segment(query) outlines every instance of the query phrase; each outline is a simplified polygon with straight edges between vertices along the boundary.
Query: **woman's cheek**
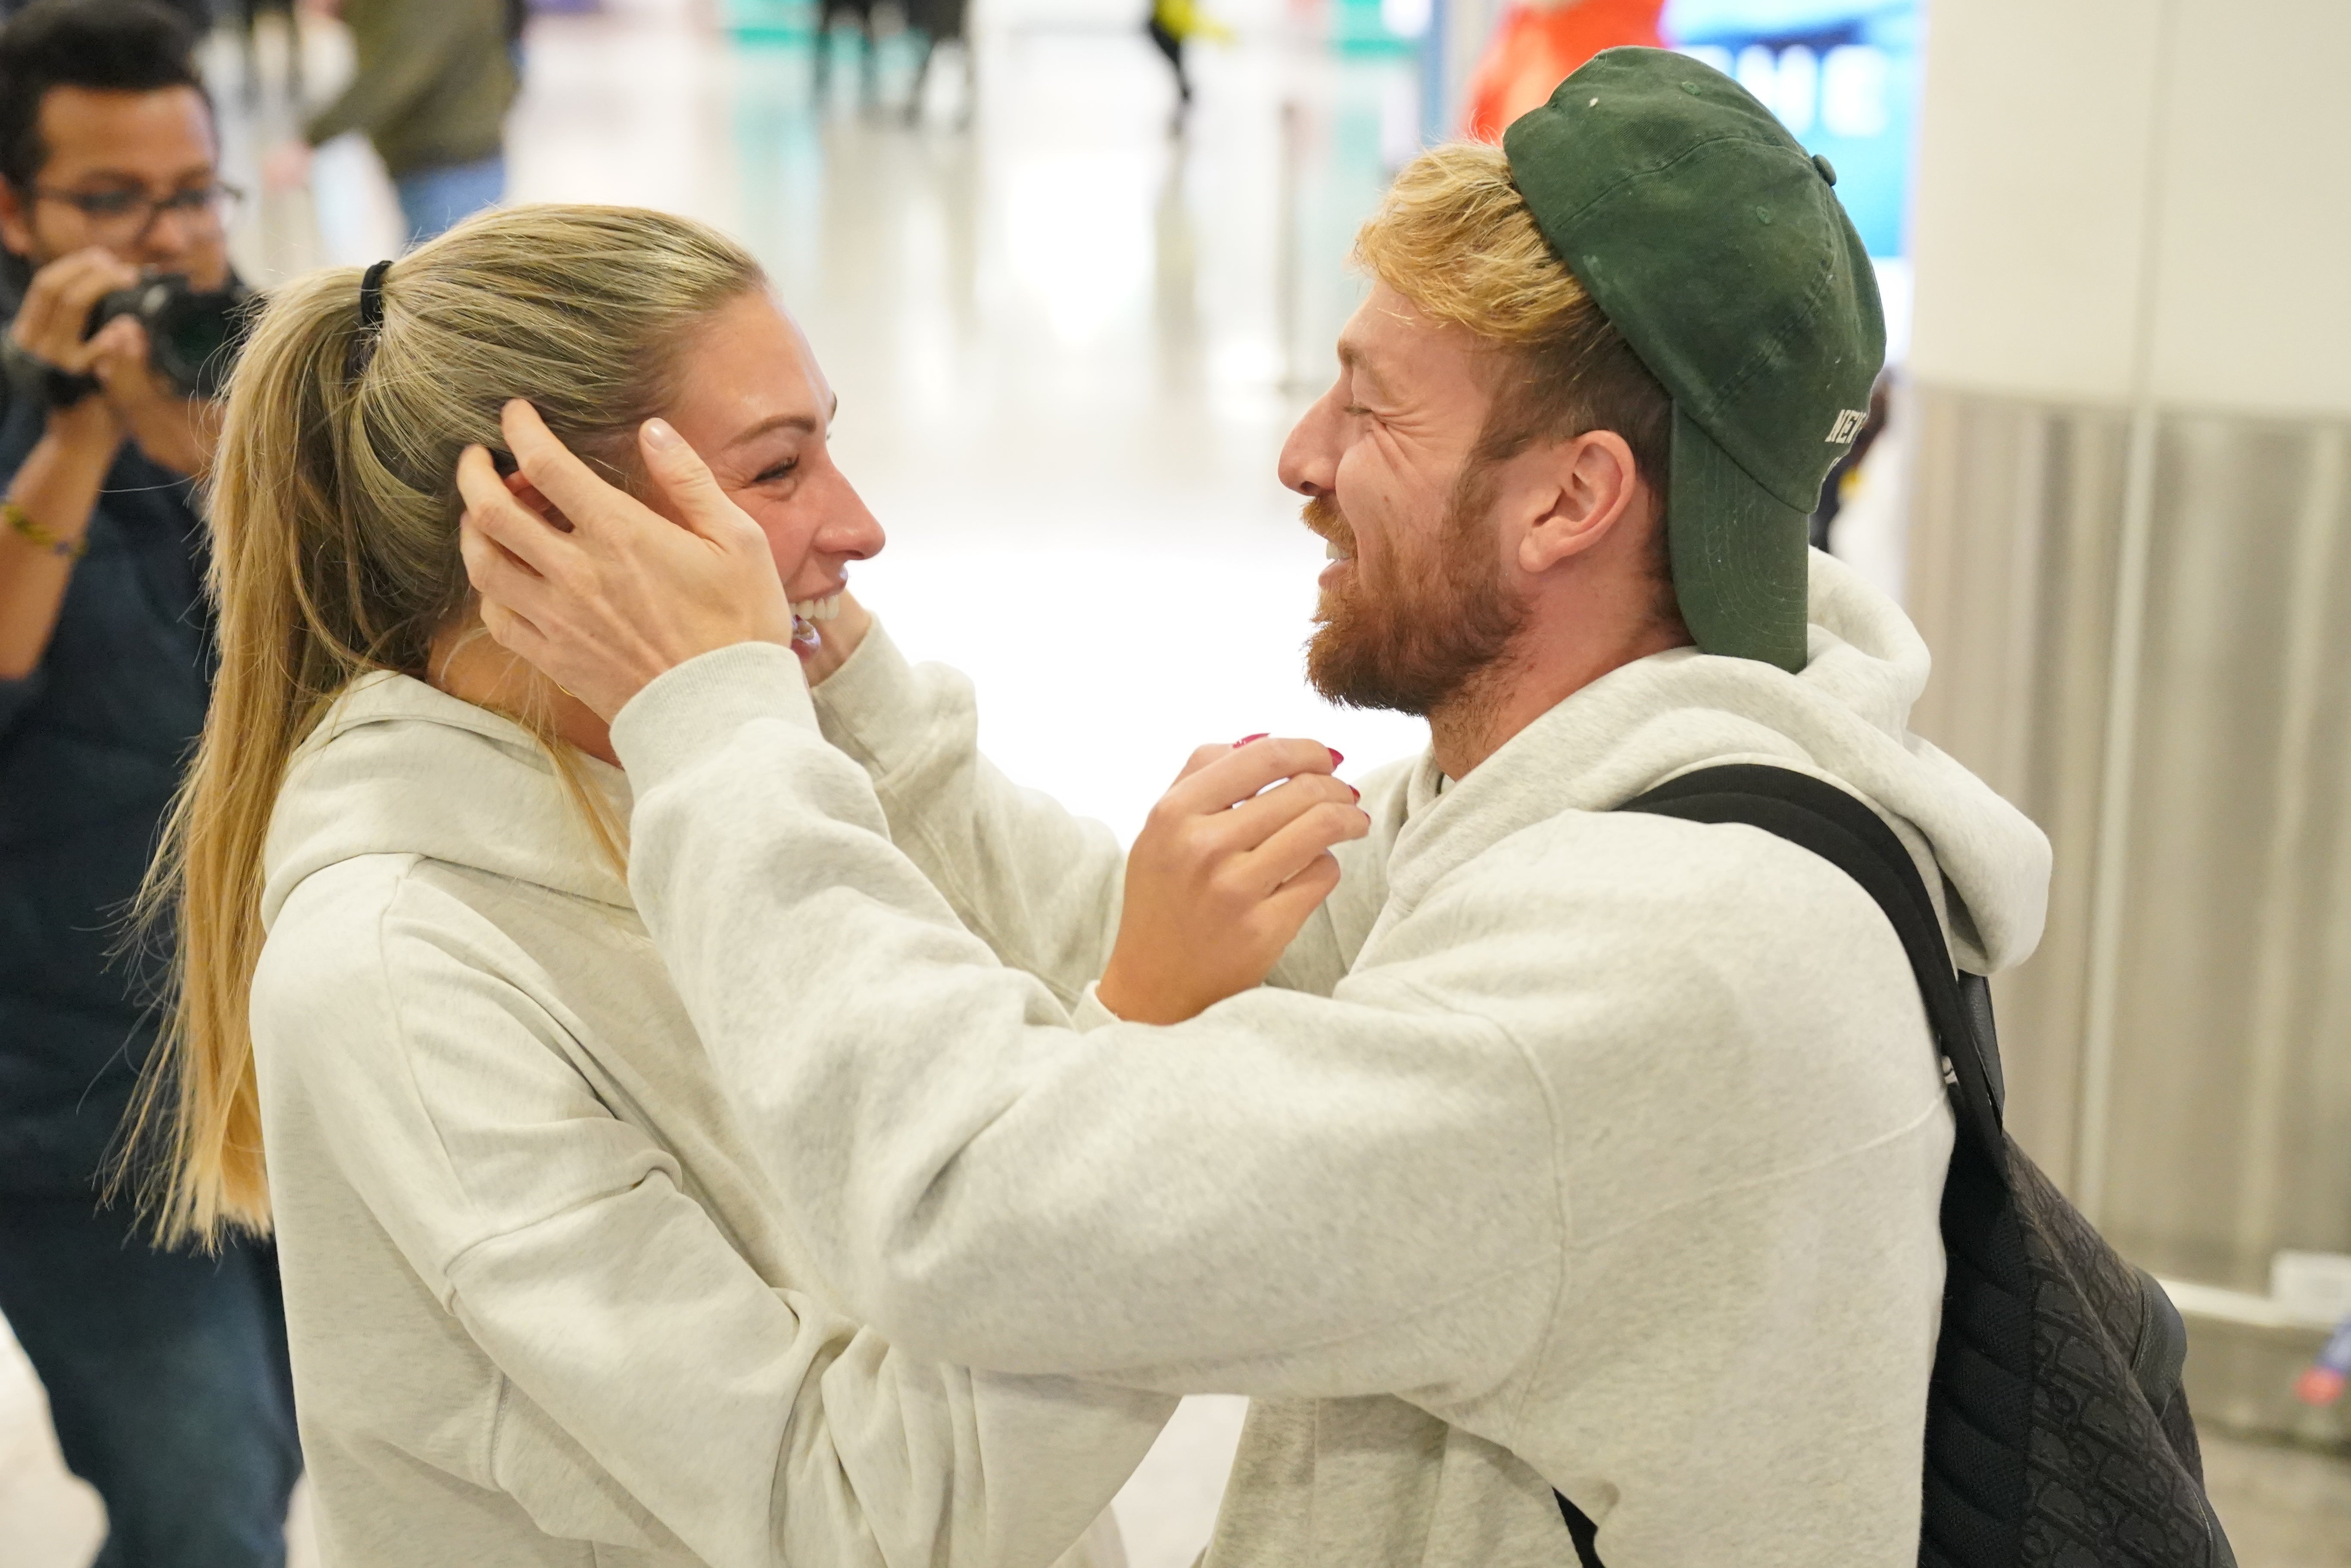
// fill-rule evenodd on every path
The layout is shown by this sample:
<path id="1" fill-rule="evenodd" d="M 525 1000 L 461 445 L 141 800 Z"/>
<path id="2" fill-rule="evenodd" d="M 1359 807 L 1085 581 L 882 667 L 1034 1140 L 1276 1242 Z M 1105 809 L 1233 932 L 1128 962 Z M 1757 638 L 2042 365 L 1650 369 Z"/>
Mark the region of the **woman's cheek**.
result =
<path id="1" fill-rule="evenodd" d="M 768 542 L 771 557 L 780 578 L 788 583 L 792 574 L 798 568 L 801 553 L 796 542 L 788 519 L 778 518 L 771 506 L 747 505 L 745 509 L 760 529 Z"/>

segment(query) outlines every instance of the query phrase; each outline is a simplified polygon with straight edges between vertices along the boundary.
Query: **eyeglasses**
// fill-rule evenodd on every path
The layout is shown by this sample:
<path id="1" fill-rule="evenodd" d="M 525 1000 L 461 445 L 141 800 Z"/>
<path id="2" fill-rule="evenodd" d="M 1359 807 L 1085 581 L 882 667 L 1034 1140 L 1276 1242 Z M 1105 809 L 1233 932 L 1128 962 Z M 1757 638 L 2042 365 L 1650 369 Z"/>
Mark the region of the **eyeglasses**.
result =
<path id="1" fill-rule="evenodd" d="M 212 233 L 225 227 L 245 193 L 240 188 L 222 182 L 155 197 L 141 190 L 77 192 L 35 189 L 36 198 L 57 202 L 77 208 L 93 227 L 118 240 L 134 242 L 146 236 L 160 217 L 170 213 L 198 233 Z"/>

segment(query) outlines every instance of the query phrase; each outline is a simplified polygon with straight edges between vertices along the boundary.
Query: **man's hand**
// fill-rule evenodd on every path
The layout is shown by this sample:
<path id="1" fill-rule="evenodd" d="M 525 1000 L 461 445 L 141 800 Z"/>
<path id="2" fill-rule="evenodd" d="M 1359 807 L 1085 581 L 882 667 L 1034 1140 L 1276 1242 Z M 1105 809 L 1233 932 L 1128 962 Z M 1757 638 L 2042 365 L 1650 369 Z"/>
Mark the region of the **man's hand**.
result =
<path id="1" fill-rule="evenodd" d="M 91 353 L 87 372 L 99 379 L 106 403 L 142 452 L 156 463 L 180 473 L 201 477 L 210 471 L 218 442 L 224 410 L 211 400 L 183 398 L 152 366 L 149 338 L 141 322 L 119 317 L 89 341 Z"/>
<path id="2" fill-rule="evenodd" d="M 264 156 L 262 166 L 263 184 L 269 192 L 281 194 L 303 188 L 308 182 L 313 159 L 312 150 L 305 141 L 291 140 L 274 145 Z"/>
<path id="3" fill-rule="evenodd" d="M 221 410 L 208 400 L 183 399 L 152 368 L 145 327 L 138 320 L 120 317 L 86 339 L 82 335 L 92 309 L 105 294 L 137 285 L 140 273 L 102 248 L 90 248 L 51 262 L 36 275 L 9 331 L 20 351 L 63 372 L 89 375 L 98 380 L 110 419 L 98 418 L 94 399 L 51 413 L 51 429 L 67 441 L 102 443 L 110 454 L 127 431 L 152 461 L 183 474 L 201 475 L 209 470 L 217 443 Z"/>
<path id="4" fill-rule="evenodd" d="M 1366 835 L 1370 825 L 1353 788 L 1331 775 L 1339 755 L 1314 741 L 1254 738 L 1237 746 L 1202 747 L 1153 811 L 1128 857 L 1123 907 L 1117 940 L 1096 994 L 1109 1011 L 1128 1021 L 1167 1024 L 1188 1019 L 1218 1001 L 1259 984 L 1306 919 L 1337 884 L 1341 870 L 1329 847 Z"/>
<path id="5" fill-rule="evenodd" d="M 458 484 L 465 504 L 460 545 L 488 632 L 608 721 L 657 676 L 703 653 L 749 640 L 790 644 L 792 618 L 765 535 L 726 496 L 698 455 L 663 420 L 647 421 L 638 436 L 645 470 L 684 521 L 681 527 L 601 478 L 557 440 L 527 401 L 507 402 L 500 421 L 521 475 L 551 509 L 544 515 L 511 492 L 485 448 L 469 447 L 458 462 Z"/>
<path id="6" fill-rule="evenodd" d="M 92 247 L 66 255 L 39 269 L 31 279 L 8 332 L 20 352 L 68 374 L 89 374 L 94 358 L 114 327 L 85 340 L 84 331 L 92 310 L 104 295 L 139 283 L 139 272 L 103 248 Z M 121 335 L 116 334 L 112 341 L 119 348 Z"/>

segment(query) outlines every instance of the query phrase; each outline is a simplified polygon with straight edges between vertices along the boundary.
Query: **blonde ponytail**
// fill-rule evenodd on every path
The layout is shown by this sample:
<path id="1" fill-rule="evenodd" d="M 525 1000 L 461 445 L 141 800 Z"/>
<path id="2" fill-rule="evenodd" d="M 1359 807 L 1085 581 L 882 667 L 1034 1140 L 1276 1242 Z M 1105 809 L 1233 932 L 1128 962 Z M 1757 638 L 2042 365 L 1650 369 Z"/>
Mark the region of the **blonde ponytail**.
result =
<path id="1" fill-rule="evenodd" d="M 636 426 L 668 402 L 674 350 L 702 317 L 764 281 L 750 256 L 713 231 L 688 221 L 636 209 L 541 205 L 484 214 L 393 264 L 383 277 L 381 327 L 361 325 L 356 268 L 317 273 L 276 291 L 234 373 L 209 497 L 219 659 L 212 710 L 138 906 L 143 929 L 172 928 L 175 956 L 166 1027 L 136 1099 L 117 1179 L 140 1181 L 163 1240 L 215 1242 L 226 1230 L 267 1231 L 269 1200 L 246 1007 L 262 944 L 263 855 L 273 806 L 293 753 L 352 679 L 382 669 L 424 678 L 434 637 L 468 614 L 469 591 L 457 547 L 454 464 L 465 444 L 501 445 L 498 410 L 512 397 L 529 398 L 559 437 L 620 472 Z M 554 741 L 544 714 L 511 714 L 538 733 L 600 841 L 617 854 L 617 832 L 569 748 Z"/>

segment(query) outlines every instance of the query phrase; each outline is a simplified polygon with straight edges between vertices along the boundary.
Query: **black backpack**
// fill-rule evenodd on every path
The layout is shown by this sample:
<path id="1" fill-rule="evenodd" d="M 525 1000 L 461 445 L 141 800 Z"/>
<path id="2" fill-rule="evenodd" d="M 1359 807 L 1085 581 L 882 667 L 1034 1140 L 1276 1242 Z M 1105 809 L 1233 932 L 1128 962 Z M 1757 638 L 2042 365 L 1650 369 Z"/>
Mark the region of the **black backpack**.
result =
<path id="1" fill-rule="evenodd" d="M 2233 1554 L 2203 1490 L 2199 1448 L 2181 1385 L 2187 1339 L 2180 1317 L 2154 1278 L 2125 1262 L 2008 1137 L 2001 1125 L 2004 1094 L 1988 988 L 1983 977 L 1956 973 L 1924 881 L 1900 839 L 1867 805 L 1837 786 L 1781 767 L 1732 763 L 1683 774 L 1618 808 L 1762 829 L 1822 857 L 1860 883 L 1894 924 L 1914 969 L 1941 1057 L 1958 1133 L 1939 1212 L 1949 1269 L 1926 1419 L 1920 1565 L 1931 1568 L 2236 1568 Z M 1558 1501 L 1581 1563 L 1598 1568 L 1593 1523 L 1562 1495 Z M 1823 1542 L 1823 1562 L 1834 1561 L 1834 1542 Z"/>

